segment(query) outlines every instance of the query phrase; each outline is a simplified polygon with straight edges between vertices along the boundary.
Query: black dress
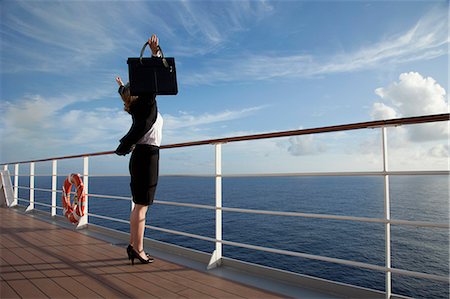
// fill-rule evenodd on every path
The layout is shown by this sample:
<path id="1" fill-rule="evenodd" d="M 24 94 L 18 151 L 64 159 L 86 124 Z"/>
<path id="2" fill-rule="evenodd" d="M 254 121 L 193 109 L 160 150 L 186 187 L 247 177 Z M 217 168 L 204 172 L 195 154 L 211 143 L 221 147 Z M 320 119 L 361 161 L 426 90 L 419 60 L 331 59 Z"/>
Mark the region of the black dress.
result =
<path id="1" fill-rule="evenodd" d="M 155 96 L 151 97 L 140 97 L 131 105 L 130 110 L 133 122 L 129 132 L 120 140 L 120 144 L 115 153 L 121 155 L 125 155 L 133 151 L 130 159 L 129 168 L 131 179 L 130 185 L 134 203 L 144 205 L 151 205 L 153 202 L 158 180 L 159 172 L 159 147 L 154 145 L 136 144 L 152 127 L 156 120 L 158 112 Z"/>

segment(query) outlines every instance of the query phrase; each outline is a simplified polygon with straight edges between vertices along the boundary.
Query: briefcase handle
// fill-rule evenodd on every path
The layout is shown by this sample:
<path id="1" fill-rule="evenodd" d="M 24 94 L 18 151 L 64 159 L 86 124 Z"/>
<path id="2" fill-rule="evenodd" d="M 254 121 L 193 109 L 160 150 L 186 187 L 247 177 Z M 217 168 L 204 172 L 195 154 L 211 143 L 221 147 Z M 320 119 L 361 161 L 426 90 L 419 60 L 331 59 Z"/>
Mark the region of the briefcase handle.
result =
<path id="1" fill-rule="evenodd" d="M 162 60 L 163 63 L 166 68 L 169 68 L 169 71 L 172 72 L 172 68 L 168 63 L 164 57 L 163 51 L 162 50 L 160 46 L 158 44 L 158 50 L 160 51 Z M 143 54 L 147 45 L 150 47 L 149 43 L 147 41 L 142 48 L 140 54 L 140 61 L 141 65 L 142 63 Z"/>

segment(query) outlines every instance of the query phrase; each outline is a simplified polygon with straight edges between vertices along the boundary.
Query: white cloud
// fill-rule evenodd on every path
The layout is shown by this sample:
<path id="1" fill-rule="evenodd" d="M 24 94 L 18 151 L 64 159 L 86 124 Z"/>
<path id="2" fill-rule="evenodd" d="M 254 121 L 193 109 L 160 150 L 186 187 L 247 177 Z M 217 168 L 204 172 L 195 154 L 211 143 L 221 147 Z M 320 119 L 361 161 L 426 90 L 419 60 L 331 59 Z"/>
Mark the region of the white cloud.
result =
<path id="1" fill-rule="evenodd" d="M 318 142 L 313 135 L 304 135 L 302 136 L 295 136 L 288 139 L 289 144 L 288 151 L 291 154 L 295 156 L 312 155 L 317 155 L 322 153 L 326 151 L 326 147 L 325 144 Z"/>
<path id="2" fill-rule="evenodd" d="M 171 54 L 179 57 L 204 55 L 229 45 L 234 33 L 245 30 L 257 20 L 272 14 L 273 8 L 268 1 L 234 1 L 224 5 L 212 2 L 206 6 L 200 2 L 190 1 L 160 3 L 156 2 L 143 6 L 141 2 L 72 2 L 52 3 L 44 6 L 41 2 L 25 1 L 8 2 L 2 7 L 8 12 L 2 22 L 1 36 L 3 41 L 2 72 L 16 72 L 37 71 L 56 73 L 76 71 L 95 64 L 97 70 L 112 62 L 102 58 L 131 56 L 136 55 L 136 42 L 141 41 L 150 33 L 142 29 L 150 28 L 159 33 L 165 44 L 170 46 Z M 265 80 L 273 78 L 289 78 L 308 77 L 378 68 L 387 64 L 396 65 L 410 61 L 424 60 L 446 55 L 448 42 L 447 13 L 435 10 L 431 12 L 418 21 L 413 27 L 403 33 L 385 38 L 376 43 L 349 52 L 327 57 L 317 57 L 307 54 L 297 54 L 286 56 L 279 56 L 272 53 L 239 53 L 240 60 L 235 55 L 215 60 L 209 59 L 204 66 L 198 65 L 195 70 L 179 80 L 185 84 L 193 85 L 232 81 Z M 171 11 L 171 14 L 155 13 L 157 11 Z M 109 26 L 110 20 L 114 19 L 114 26 Z M 182 33 L 175 31 L 182 29 Z"/>
<path id="3" fill-rule="evenodd" d="M 396 118 L 398 117 L 397 113 L 393 108 L 388 106 L 383 103 L 375 102 L 377 103 L 374 103 L 372 108 L 371 115 L 372 119 L 391 119 Z"/>
<path id="4" fill-rule="evenodd" d="M 225 5 L 212 2 L 207 5 L 194 1 L 143 2 L 139 1 L 81 1 L 51 2 L 29 1 L 9 1 L 2 3 L 2 27 L 0 31 L 2 43 L 1 73 L 11 73 L 35 71 L 58 74 L 79 71 L 96 64 L 96 69 L 111 64 L 111 58 L 118 60 L 138 54 L 137 49 L 153 31 L 158 34 L 165 45 L 170 45 L 171 54 L 179 57 L 200 55 L 217 50 L 229 41 L 230 34 L 246 29 L 246 22 L 251 22 L 270 12 L 270 6 L 264 2 L 246 1 L 232 2 Z"/>
<path id="5" fill-rule="evenodd" d="M 189 128 L 194 129 L 200 126 L 205 126 L 210 124 L 232 120 L 245 117 L 255 112 L 264 108 L 266 106 L 257 106 L 234 111 L 227 110 L 213 114 L 207 113 L 200 115 L 196 115 L 190 114 L 186 112 L 180 112 L 180 116 L 174 116 L 169 114 L 165 114 L 164 117 L 165 128 L 168 130 L 173 130 L 183 128 Z"/>
<path id="6" fill-rule="evenodd" d="M 104 96 L 102 93 L 90 93 L 86 95 L 80 93 L 72 96 L 46 97 L 38 95 L 30 95 L 13 102 L 0 103 L 0 110 L 3 116 L 0 126 L 2 133 L 2 140 L 8 140 L 3 145 L 2 160 L 18 160 L 47 157 L 56 153 L 60 155 L 84 152 L 88 150 L 108 150 L 117 143 L 117 139 L 128 129 L 130 121 L 126 114 L 118 109 L 107 109 L 103 108 L 79 110 L 84 106 L 83 102 L 93 101 Z M 75 102 L 79 104 L 76 109 L 71 108 Z M 78 147 L 74 151 L 73 147 Z"/>
<path id="7" fill-rule="evenodd" d="M 86 146 L 87 143 L 91 147 L 89 148 L 103 150 L 112 150 L 114 146 L 118 144 L 119 138 L 127 132 L 131 124 L 131 117 L 126 113 L 118 109 L 110 109 L 100 108 L 89 111 L 71 110 L 62 117 L 56 117 L 57 121 L 64 130 L 66 135 L 71 137 L 67 141 L 67 143 L 75 146 Z"/>
<path id="8" fill-rule="evenodd" d="M 131 117 L 125 112 L 118 108 L 88 108 L 83 102 L 92 102 L 103 94 L 78 94 L 73 96 L 45 97 L 38 95 L 29 96 L 14 102 L 2 103 L 0 106 L 3 118 L 0 128 L 4 136 L 8 136 L 8 142 L 4 144 L 2 156 L 2 160 L 19 160 L 46 157 L 55 153 L 59 155 L 96 151 L 106 151 L 115 149 L 119 140 L 128 130 L 131 124 Z M 164 113 L 164 144 L 177 142 L 217 138 L 217 135 L 212 135 L 211 131 L 214 124 L 219 124 L 246 117 L 264 108 L 266 106 L 256 106 L 233 111 L 229 110 L 213 113 L 196 114 L 183 112 L 176 116 Z M 28 147 L 22 147 L 25 140 Z"/>
<path id="9" fill-rule="evenodd" d="M 120 30 L 116 27 L 121 25 L 119 18 L 115 18 L 115 26 L 105 26 L 110 18 L 122 15 L 119 5 L 111 5 L 106 3 L 80 2 L 47 3 L 43 6 L 41 2 L 27 1 L 15 1 L 5 4 L 2 8 L 7 12 L 2 20 L 1 36 L 3 41 L 2 48 L 4 55 L 2 55 L 2 73 L 9 72 L 35 71 L 61 73 L 72 72 L 95 63 L 107 53 L 111 53 L 120 48 L 124 40 L 120 38 Z M 108 14 L 98 14 L 98 11 L 104 11 L 104 5 L 108 5 Z"/>
<path id="10" fill-rule="evenodd" d="M 448 159 L 449 157 L 449 145 L 447 144 L 440 144 L 431 148 L 428 153 L 431 156 L 437 158 L 444 158 Z"/>
<path id="11" fill-rule="evenodd" d="M 209 84 L 217 82 L 260 80 L 266 80 L 274 78 L 298 78 L 313 77 L 337 73 L 353 72 L 362 70 L 382 68 L 386 65 L 394 66 L 413 61 L 421 61 L 447 55 L 447 47 L 449 40 L 447 35 L 448 29 L 448 18 L 445 11 L 432 11 L 421 19 L 411 28 L 404 33 L 385 38 L 374 44 L 366 46 L 352 52 L 339 54 L 328 57 L 316 57 L 310 54 L 299 54 L 287 56 L 279 56 L 272 53 L 264 54 L 242 53 L 237 61 L 234 56 L 229 59 L 208 60 L 208 66 L 184 79 L 185 83 L 193 85 L 200 84 Z"/>
<path id="12" fill-rule="evenodd" d="M 407 73 L 402 73 L 399 77 L 399 82 L 393 82 L 390 86 L 376 89 L 375 93 L 382 99 L 391 103 L 402 116 L 409 116 L 424 115 L 448 112 L 448 104 L 445 99 L 446 93 L 445 89 L 438 84 L 433 78 L 429 77 L 424 78 L 422 75 L 416 72 L 411 72 Z"/>
<path id="13" fill-rule="evenodd" d="M 363 48 L 353 53 L 338 55 L 333 58 L 330 63 L 325 64 L 316 73 L 329 73 L 362 70 L 360 69 L 376 68 L 387 64 L 391 65 L 395 65 L 411 61 L 424 60 L 435 58 L 447 54 L 447 46 L 449 41 L 447 33 L 448 31 L 448 17 L 446 11 L 433 10 L 418 21 L 415 25 L 405 33 L 389 37 L 375 44 Z"/>
<path id="14" fill-rule="evenodd" d="M 449 109 L 448 103 L 446 100 L 446 91 L 433 78 L 429 77 L 424 78 L 422 75 L 416 72 L 411 72 L 407 73 L 402 73 L 399 77 L 399 82 L 394 82 L 387 87 L 378 88 L 374 91 L 384 102 L 377 102 L 373 105 L 371 114 L 374 119 L 383 119 L 395 117 L 406 117 L 445 113 L 448 113 Z M 447 138 L 449 133 L 448 126 L 446 122 L 432 124 L 409 126 L 405 131 L 409 139 L 413 141 L 418 141 L 439 140 Z"/>
<path id="15" fill-rule="evenodd" d="M 177 56 L 194 56 L 203 55 L 207 53 L 215 52 L 220 48 L 225 46 L 231 40 L 234 33 L 241 31 L 246 30 L 248 23 L 253 23 L 259 19 L 271 13 L 273 9 L 271 5 L 265 1 L 252 1 L 244 0 L 242 1 L 234 1 L 228 2 L 224 7 L 223 2 L 216 2 L 212 1 L 205 5 L 201 2 L 189 1 L 175 2 L 169 2 L 167 9 L 173 12 L 168 17 L 166 23 L 170 23 L 174 27 L 180 27 L 184 29 L 183 34 L 172 34 L 173 42 L 173 53 Z M 192 45 L 192 40 L 196 41 Z"/>
<path id="16" fill-rule="evenodd" d="M 184 83 L 190 85 L 196 85 L 209 84 L 217 82 L 245 81 L 256 80 L 266 80 L 275 78 L 290 77 L 306 77 L 312 75 L 313 70 L 312 57 L 305 55 L 282 57 L 277 57 L 273 54 L 269 55 L 248 55 L 242 54 L 237 61 L 234 56 L 231 61 L 225 58 L 211 61 L 208 61 L 208 67 L 190 75 L 183 79 Z"/>
<path id="17" fill-rule="evenodd" d="M 384 119 L 427 115 L 434 114 L 448 113 L 449 109 L 445 89 L 441 86 L 431 77 L 424 77 L 417 72 L 401 73 L 398 82 L 394 82 L 385 87 L 377 88 L 375 92 L 383 102 L 375 102 L 372 107 L 371 113 L 372 119 Z M 390 160 L 397 169 L 411 168 L 416 169 L 448 169 L 448 149 L 449 127 L 448 122 L 431 123 L 411 125 L 392 128 L 388 129 L 388 143 Z M 371 148 L 376 148 L 373 143 Z"/>
<path id="18" fill-rule="evenodd" d="M 191 112 L 179 112 L 179 115 L 163 114 L 164 122 L 163 135 L 163 144 L 168 144 L 191 141 L 214 139 L 229 136 L 236 136 L 244 132 L 227 132 L 226 127 L 229 122 L 237 119 L 241 119 L 249 116 L 266 107 L 267 106 L 257 106 L 255 107 L 244 108 L 240 110 L 227 110 L 219 112 L 198 114 Z"/>

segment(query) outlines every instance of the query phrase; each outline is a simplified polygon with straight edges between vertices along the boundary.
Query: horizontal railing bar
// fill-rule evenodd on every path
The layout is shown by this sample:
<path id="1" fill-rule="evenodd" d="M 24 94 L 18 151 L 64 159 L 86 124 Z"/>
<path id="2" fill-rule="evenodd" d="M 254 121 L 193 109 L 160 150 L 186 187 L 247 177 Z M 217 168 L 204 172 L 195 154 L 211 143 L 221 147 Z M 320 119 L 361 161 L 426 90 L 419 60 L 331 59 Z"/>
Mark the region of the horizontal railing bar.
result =
<path id="1" fill-rule="evenodd" d="M 308 172 L 294 173 L 290 172 L 286 173 L 239 173 L 221 174 L 220 176 L 224 178 L 243 177 L 295 177 L 297 176 L 310 177 L 325 176 L 323 177 L 332 176 L 381 176 L 388 175 L 399 176 L 422 175 L 450 175 L 450 170 L 412 170 L 410 171 L 375 171 L 335 172 Z M 211 174 L 160 174 L 160 177 L 209 177 L 213 178 L 217 175 Z"/>
<path id="2" fill-rule="evenodd" d="M 32 175 L 28 174 L 19 174 L 16 176 L 21 177 L 53 177 L 53 175 L 51 174 L 36 174 Z M 56 175 L 56 177 L 65 177 L 68 175 Z M 12 174 L 9 176 L 13 177 L 16 175 Z"/>
<path id="3" fill-rule="evenodd" d="M 102 198 L 107 198 L 116 199 L 132 201 L 130 197 L 125 197 L 110 195 L 103 195 L 87 193 L 86 196 Z M 63 193 L 63 191 L 59 190 L 55 190 L 39 188 L 32 188 L 24 186 L 18 186 L 18 189 L 22 189 L 39 191 L 48 192 L 52 192 Z M 76 195 L 76 192 L 75 191 L 71 191 L 70 194 L 75 195 Z"/>
<path id="4" fill-rule="evenodd" d="M 132 200 L 131 197 L 115 196 L 111 195 L 107 195 L 93 194 L 89 193 L 86 195 L 90 197 L 103 198 L 108 198 L 122 200 L 130 201 Z"/>
<path id="5" fill-rule="evenodd" d="M 450 175 L 450 170 L 411 170 L 409 171 L 370 171 L 348 172 L 315 172 L 285 173 L 249 173 L 223 174 L 220 176 L 225 178 L 242 177 L 294 177 L 301 176 L 306 177 L 349 176 L 353 176 L 357 177 L 362 176 L 382 176 L 386 175 L 399 176 L 426 175 L 424 176 L 433 175 Z M 215 174 L 160 174 L 159 177 L 215 177 Z M 91 175 L 90 173 L 89 177 L 129 177 L 129 174 L 98 175 Z M 53 175 L 35 175 L 33 176 L 50 177 Z M 30 175 L 25 174 L 17 176 L 21 177 L 30 177 Z M 66 177 L 64 176 L 56 176 L 59 177 Z"/>
<path id="6" fill-rule="evenodd" d="M 55 190 L 39 188 L 33 187 L 35 188 L 31 188 L 26 186 L 17 186 L 18 189 L 32 190 L 39 191 L 48 192 L 52 192 L 63 193 L 63 191 L 59 190 L 60 189 Z M 71 194 L 76 194 L 76 192 L 72 191 Z"/>
<path id="7" fill-rule="evenodd" d="M 214 174 L 160 174 L 161 177 L 194 177 L 209 178 L 213 178 L 217 176 Z"/>
<path id="8" fill-rule="evenodd" d="M 382 120 L 356 123 L 340 125 L 320 127 L 316 128 L 286 131 L 239 136 L 224 138 L 206 140 L 165 145 L 161 146 L 161 149 L 165 149 L 196 146 L 220 143 L 225 143 L 273 138 L 286 137 L 304 135 L 336 132 L 361 129 L 373 128 L 389 126 L 395 126 L 427 123 L 445 121 L 450 121 L 450 113 L 445 113 L 443 114 L 428 115 L 422 116 Z M 2 163 L 0 165 L 21 164 L 35 162 L 43 162 L 55 160 L 80 158 L 114 154 L 114 151 L 103 151 L 105 152 L 88 153 L 68 156 L 47 158 L 43 159 L 16 162 Z"/>
<path id="9" fill-rule="evenodd" d="M 127 224 L 131 224 L 130 223 L 129 221 L 117 218 L 114 218 L 106 216 L 90 213 L 86 214 L 90 217 L 93 217 L 108 220 L 112 221 L 119 222 Z"/>
<path id="10" fill-rule="evenodd" d="M 186 206 L 198 208 L 210 208 L 215 209 L 215 207 L 213 206 L 207 206 L 196 204 L 189 204 L 165 201 L 162 201 L 156 200 L 153 202 L 160 204 L 172 205 L 179 206 Z M 130 201 L 132 200 L 131 197 L 127 197 L 110 195 L 104 195 L 88 193 L 86 196 L 100 198 L 114 199 Z M 32 190 L 39 191 L 52 192 L 63 193 L 63 192 L 59 190 L 55 190 L 38 188 L 33 188 L 22 186 L 18 186 L 18 189 Z M 75 195 L 77 193 L 73 191 L 69 194 Z"/>
<path id="11" fill-rule="evenodd" d="M 145 225 L 145 227 L 154 230 L 169 233 L 179 235 L 193 238 L 206 241 L 212 242 L 216 242 L 217 240 L 213 238 L 207 237 L 202 236 L 190 233 L 182 232 L 179 231 L 162 228 L 149 225 Z"/>
<path id="12" fill-rule="evenodd" d="M 81 154 L 73 155 L 57 157 L 47 158 L 35 160 L 24 161 L 20 161 L 0 164 L 1 165 L 19 164 L 34 163 L 46 162 L 54 160 L 72 159 L 88 157 L 105 155 L 114 154 L 114 151 L 103 151 L 105 152 L 100 152 Z"/>
<path id="13" fill-rule="evenodd" d="M 56 190 L 46 189 L 42 188 L 38 188 L 34 187 L 35 188 L 25 187 L 21 187 L 21 189 L 27 189 L 36 191 L 51 192 L 55 191 L 56 192 L 61 192 L 62 194 L 62 191 Z"/>
<path id="14" fill-rule="evenodd" d="M 165 205 L 169 205 L 185 207 L 189 207 L 203 209 L 216 210 L 216 207 L 214 206 L 205 205 L 188 203 L 184 203 L 165 201 L 155 200 L 154 203 Z"/>
<path id="15" fill-rule="evenodd" d="M 63 210 L 63 208 L 59 206 L 54 206 L 47 204 L 34 201 L 34 204 L 37 205 L 49 207 L 55 207 L 55 208 Z M 18 201 L 29 202 L 29 199 L 17 198 Z"/>
<path id="16" fill-rule="evenodd" d="M 420 278 L 430 279 L 433 280 L 440 281 L 448 283 L 450 282 L 450 278 L 448 276 L 444 276 L 419 272 L 401 269 L 393 268 L 389 268 L 390 272 L 402 275 Z"/>
<path id="17" fill-rule="evenodd" d="M 358 217 L 350 216 L 346 216 L 323 214 L 318 214 L 294 212 L 279 211 L 261 210 L 250 209 L 232 208 L 225 207 L 217 208 L 214 206 L 186 203 L 155 200 L 154 203 L 159 204 L 188 207 L 215 210 L 215 209 L 227 212 L 234 212 L 254 214 L 281 216 L 301 217 L 306 218 L 311 218 L 333 220 L 341 220 L 374 223 L 381 223 L 383 224 L 388 223 L 400 225 L 405 225 L 423 227 L 440 228 L 449 229 L 450 225 L 446 223 L 435 223 L 423 221 L 395 220 L 394 219 L 388 220 L 381 218 Z"/>
<path id="18" fill-rule="evenodd" d="M 59 206 L 55 206 L 48 204 L 37 202 L 35 200 L 34 204 L 37 205 L 48 207 L 53 207 L 57 209 L 64 210 L 64 208 Z"/>
<path id="19" fill-rule="evenodd" d="M 89 174 L 89 177 L 128 177 L 131 175 L 129 174 Z M 35 175 L 31 175 L 31 176 L 36 177 L 53 177 L 53 176 L 61 178 L 66 177 L 67 177 L 67 174 L 63 175 L 42 174 L 41 174 L 33 174 Z M 21 177 L 30 177 L 30 176 L 30 174 L 19 174 L 16 176 Z M 83 174 L 79 173 L 80 177 L 83 177 Z M 11 173 L 11 177 L 13 177 L 16 175 L 12 174 Z M 71 172 L 74 173 L 78 173 L 76 172 Z"/>
<path id="20" fill-rule="evenodd" d="M 232 208 L 222 207 L 221 210 L 223 211 L 265 215 L 283 216 L 298 217 L 319 219 L 336 220 L 355 221 L 359 222 L 378 223 L 389 223 L 393 224 L 414 226 L 425 227 L 442 228 L 446 229 L 450 228 L 450 225 L 447 223 L 436 223 L 421 221 L 395 220 L 387 220 L 383 218 L 356 217 L 352 216 L 346 216 L 323 214 L 304 213 L 296 212 L 274 211 L 263 210 Z"/>
<path id="21" fill-rule="evenodd" d="M 110 195 L 103 195 L 87 193 L 86 196 L 99 198 L 103 198 L 114 199 L 131 201 L 131 199 L 130 197 L 126 197 Z M 39 191 L 52 192 L 63 193 L 63 191 L 57 190 L 45 189 L 37 188 L 33 188 L 20 186 L 17 188 L 22 189 L 32 190 Z M 71 191 L 70 193 L 71 195 L 75 195 L 78 194 L 74 191 Z"/>
<path id="22" fill-rule="evenodd" d="M 160 177 L 214 177 L 214 175 L 212 174 L 167 174 L 160 173 L 159 176 Z M 90 178 L 95 177 L 128 177 L 131 175 L 128 173 L 121 173 L 123 174 L 118 173 L 116 174 L 89 174 L 89 176 Z"/>
<path id="23" fill-rule="evenodd" d="M 388 175 L 399 176 L 422 175 L 450 175 L 450 170 L 435 170 L 433 171 L 379 171 L 357 172 L 319 172 L 297 173 L 265 173 L 257 174 L 253 173 L 241 174 L 222 174 L 221 176 L 225 178 L 228 177 L 266 177 L 295 177 L 299 176 L 306 177 L 316 177 L 339 176 L 356 176 L 354 177 L 363 176 L 381 176 Z"/>
<path id="24" fill-rule="evenodd" d="M 53 190 L 48 189 L 32 188 L 25 186 L 17 186 L 18 189 L 32 190 L 41 191 L 47 191 L 51 192 Z M 54 190 L 57 191 L 59 190 Z"/>
<path id="25" fill-rule="evenodd" d="M 22 174 L 20 175 L 16 175 L 19 177 L 46 177 L 50 178 L 54 176 L 50 174 L 34 175 L 26 174 Z M 55 177 L 60 178 L 64 178 L 68 176 L 66 175 L 56 175 Z M 15 177 L 15 175 L 13 174 L 11 174 L 10 177 Z M 81 179 L 84 176 L 80 174 Z"/>
<path id="26" fill-rule="evenodd" d="M 89 174 L 89 176 L 90 178 L 95 177 L 130 177 L 130 174 L 129 173 L 126 173 L 122 174 Z M 159 176 L 161 176 L 160 174 Z"/>
<path id="27" fill-rule="evenodd" d="M 388 221 L 385 222 L 388 223 L 396 225 L 405 225 L 419 227 L 439 228 L 448 229 L 450 228 L 450 224 L 448 223 L 435 223 L 424 221 L 416 221 L 402 220 L 398 220 L 392 219 Z"/>
<path id="28" fill-rule="evenodd" d="M 19 198 L 18 196 L 17 200 L 20 201 L 30 202 L 29 201 L 29 199 Z"/>

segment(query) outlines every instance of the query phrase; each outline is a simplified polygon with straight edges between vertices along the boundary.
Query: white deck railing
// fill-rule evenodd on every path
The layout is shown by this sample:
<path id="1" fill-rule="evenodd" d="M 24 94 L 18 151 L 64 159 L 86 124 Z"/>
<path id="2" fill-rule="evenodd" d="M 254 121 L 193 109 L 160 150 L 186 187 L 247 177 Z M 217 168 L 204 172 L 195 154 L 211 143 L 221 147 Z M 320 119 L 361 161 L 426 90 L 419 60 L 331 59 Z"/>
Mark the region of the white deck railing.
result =
<path id="1" fill-rule="evenodd" d="M 167 145 L 162 146 L 161 149 L 188 147 L 209 144 L 215 147 L 215 188 L 216 206 L 155 200 L 155 204 L 216 210 L 215 227 L 215 238 L 209 237 L 147 225 L 147 228 L 162 232 L 179 235 L 215 243 L 215 250 L 212 255 L 209 268 L 220 265 L 222 257 L 222 246 L 227 245 L 268 252 L 351 266 L 378 271 L 385 273 L 385 290 L 386 298 L 392 298 L 391 273 L 434 280 L 449 283 L 450 277 L 394 268 L 391 265 L 391 225 L 405 225 L 449 230 L 449 223 L 436 223 L 424 221 L 413 221 L 397 219 L 391 219 L 390 199 L 389 188 L 390 176 L 407 175 L 449 175 L 450 171 L 446 170 L 426 171 L 390 171 L 388 165 L 387 127 L 405 125 L 449 121 L 450 114 L 444 114 L 359 123 L 336 126 L 235 137 Z M 304 173 L 276 173 L 254 174 L 226 175 L 222 174 L 222 145 L 226 143 L 252 140 L 334 132 L 363 129 L 376 128 L 381 128 L 383 167 L 382 171 L 358 172 L 326 172 Z M 375 218 L 304 213 L 284 211 L 275 211 L 222 207 L 222 177 L 244 177 L 246 176 L 380 176 L 384 178 L 384 218 Z M 222 211 L 229 212 L 259 214 L 292 217 L 297 217 L 375 223 L 382 223 L 385 227 L 385 265 L 381 266 L 372 264 L 272 248 L 222 240 Z M 91 197 L 123 200 L 132 202 L 129 197 L 97 194 L 88 193 L 89 183 L 89 157 L 112 155 L 113 151 L 103 152 L 62 157 L 49 158 L 38 160 L 7 163 L 0 164 L 7 170 L 9 165 L 14 165 L 14 205 L 23 200 L 28 203 L 27 211 L 34 209 L 35 204 L 51 208 L 51 215 L 56 216 L 56 209 L 62 209 L 56 202 L 57 193 L 62 193 L 57 186 L 57 161 L 66 159 L 83 158 L 83 178 L 86 194 L 86 202 Z M 35 163 L 52 162 L 52 189 L 35 188 L 34 182 L 35 176 Z M 90 213 L 86 205 L 86 215 L 80 221 L 77 227 L 81 228 L 89 223 L 88 218 L 92 217 L 129 224 L 129 221 Z M 30 164 L 29 187 L 18 186 L 19 165 Z M 34 202 L 34 191 L 48 192 L 52 194 L 51 205 Z M 29 189 L 29 199 L 22 199 L 18 197 L 18 189 Z"/>

